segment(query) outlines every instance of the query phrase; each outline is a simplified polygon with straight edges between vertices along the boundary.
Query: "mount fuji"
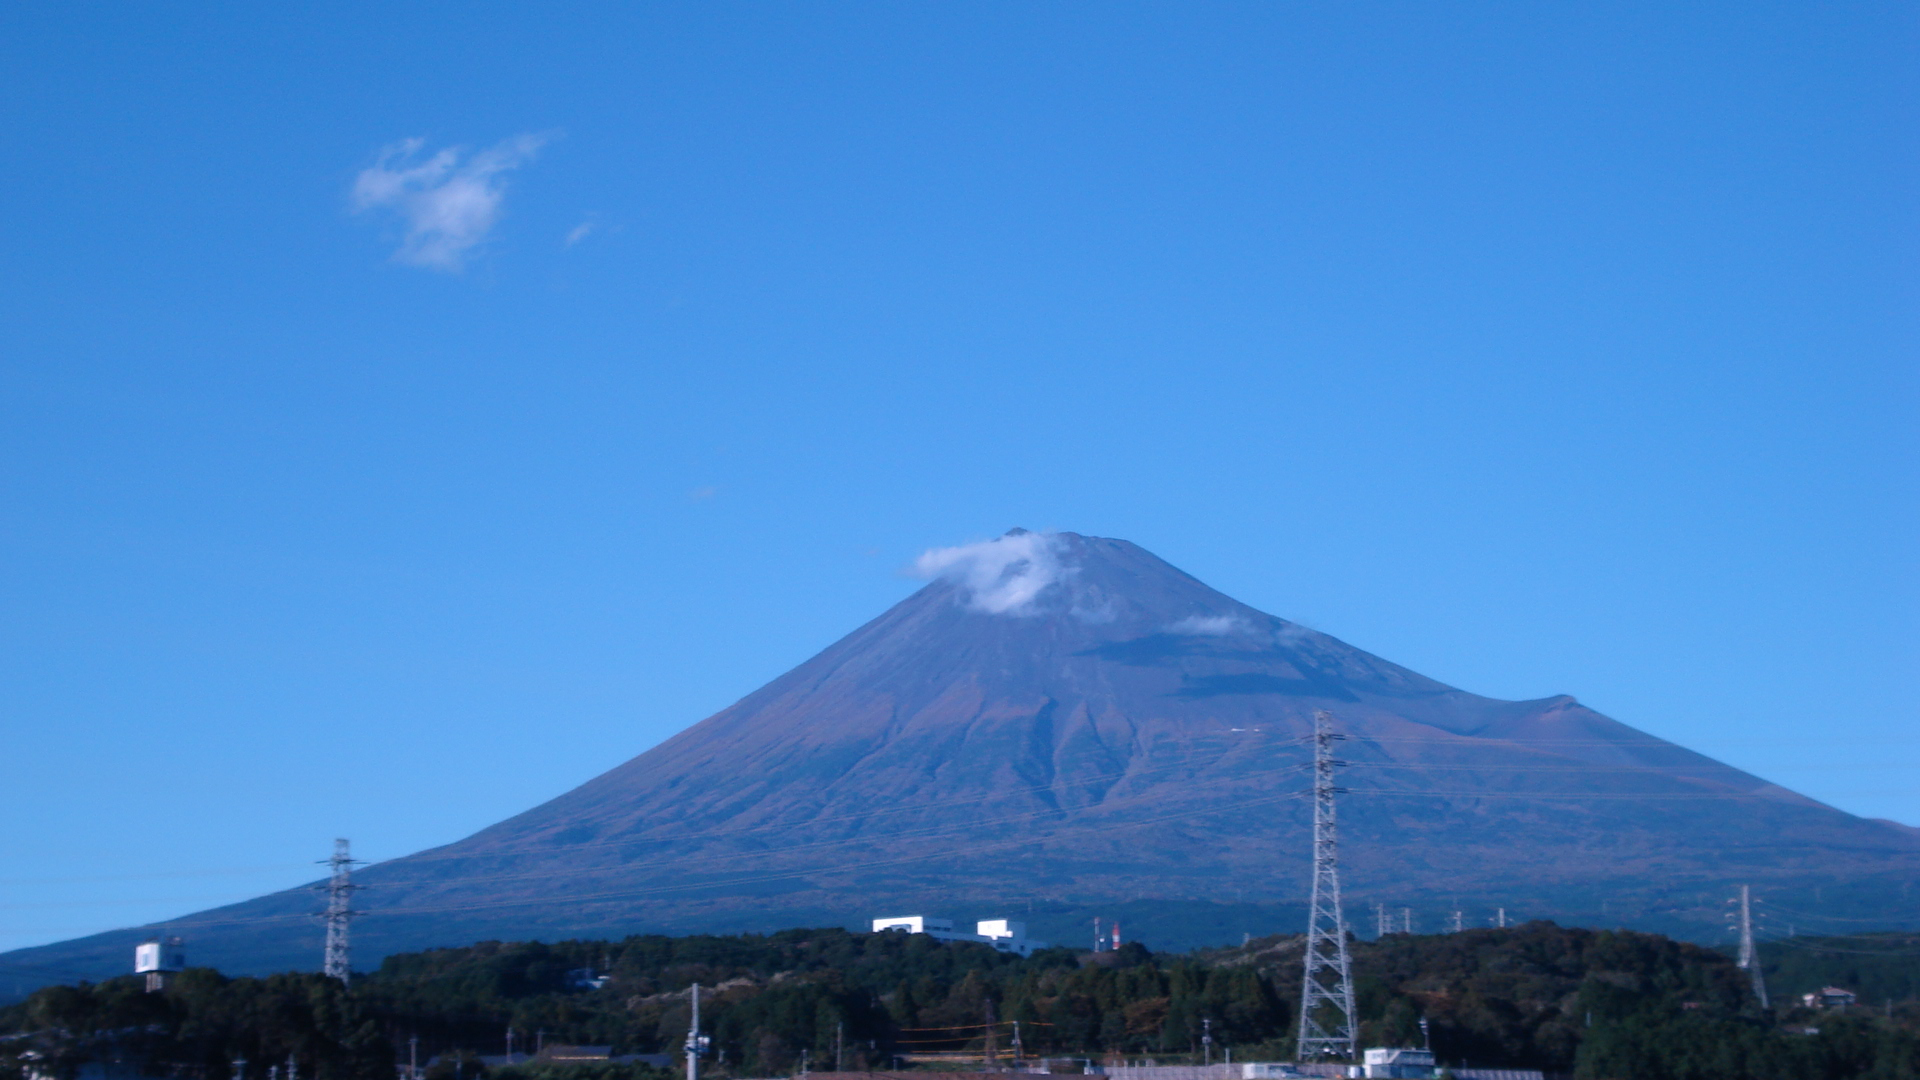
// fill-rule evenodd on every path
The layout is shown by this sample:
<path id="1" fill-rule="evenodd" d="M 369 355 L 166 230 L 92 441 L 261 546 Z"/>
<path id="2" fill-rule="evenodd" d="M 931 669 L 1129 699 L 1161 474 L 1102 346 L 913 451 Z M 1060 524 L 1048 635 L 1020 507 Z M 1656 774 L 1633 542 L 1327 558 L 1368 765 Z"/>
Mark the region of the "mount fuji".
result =
<path id="1" fill-rule="evenodd" d="M 1594 712 L 1567 696 L 1504 702 L 1450 687 L 1324 634 L 1243 605 L 1124 540 L 1016 530 L 996 540 L 923 555 L 927 586 L 746 698 L 560 797 L 454 843 L 367 868 L 354 941 L 362 967 L 389 952 L 487 939 L 764 930 L 914 913 L 1027 919 L 1035 937 L 1079 941 L 1092 914 L 1118 918 L 1154 946 L 1182 947 L 1302 926 L 1310 840 L 1303 737 L 1322 708 L 1344 736 L 1339 835 L 1350 922 L 1371 929 L 1358 907 L 1410 908 L 1425 930 L 1439 930 L 1457 909 L 1478 923 L 1494 912 L 1715 937 L 1729 889 L 1746 882 L 1767 897 L 1894 926 L 1913 923 L 1908 891 L 1920 874 L 1920 832 L 1847 814 Z M 6 967 L 104 974 L 124 971 L 134 941 L 157 931 L 187 935 L 194 960 L 238 972 L 318 965 L 316 894 L 299 888 L 180 919 L 6 954 Z"/>

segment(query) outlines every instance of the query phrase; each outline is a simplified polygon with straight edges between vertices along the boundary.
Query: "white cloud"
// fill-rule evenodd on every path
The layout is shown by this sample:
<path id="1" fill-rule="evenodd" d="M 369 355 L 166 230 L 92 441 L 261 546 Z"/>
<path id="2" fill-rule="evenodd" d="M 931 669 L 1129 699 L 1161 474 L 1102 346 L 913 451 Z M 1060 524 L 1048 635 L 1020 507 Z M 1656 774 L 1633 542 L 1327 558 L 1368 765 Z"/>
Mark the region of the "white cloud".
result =
<path id="1" fill-rule="evenodd" d="M 1240 615 L 1221 615 L 1209 616 L 1193 615 L 1174 622 L 1167 627 L 1169 633 L 1197 636 L 1222 636 L 1245 632 L 1251 628 Z"/>
<path id="2" fill-rule="evenodd" d="M 1025 615 L 1034 613 L 1035 601 L 1044 589 L 1074 572 L 1060 561 L 1062 543 L 1052 535 L 1018 531 L 990 541 L 929 550 L 918 557 L 913 568 L 918 577 L 950 579 L 967 591 L 967 605 L 975 610 L 995 614 Z"/>
<path id="3" fill-rule="evenodd" d="M 359 173 L 351 194 L 355 212 L 379 209 L 394 212 L 406 226 L 405 237 L 393 258 L 405 264 L 458 272 L 499 220 L 505 192 L 505 173 L 530 161 L 548 138 L 543 134 L 522 134 L 469 157 L 464 148 L 450 147 L 422 158 L 424 140 L 409 139 L 385 148 L 374 166 Z"/>
<path id="4" fill-rule="evenodd" d="M 567 233 L 564 242 L 564 247 L 571 247 L 580 242 L 596 230 L 596 223 L 590 219 L 578 225 Z"/>

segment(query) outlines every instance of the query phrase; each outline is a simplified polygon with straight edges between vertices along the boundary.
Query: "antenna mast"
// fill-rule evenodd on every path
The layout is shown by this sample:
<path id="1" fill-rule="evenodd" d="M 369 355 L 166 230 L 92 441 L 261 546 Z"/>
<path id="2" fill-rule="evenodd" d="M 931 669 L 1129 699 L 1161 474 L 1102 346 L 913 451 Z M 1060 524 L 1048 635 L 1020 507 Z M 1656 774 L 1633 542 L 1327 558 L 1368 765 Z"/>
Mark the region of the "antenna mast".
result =
<path id="1" fill-rule="evenodd" d="M 351 858 L 349 839 L 336 839 L 334 853 L 324 864 L 331 868 L 331 877 L 326 885 L 316 887 L 327 891 L 328 901 L 325 913 L 326 935 L 323 965 L 323 974 L 347 984 L 350 980 L 350 946 L 349 925 L 352 918 L 359 914 L 350 909 L 351 892 L 361 887 L 351 883 L 351 867 L 359 861 Z"/>
<path id="2" fill-rule="evenodd" d="M 1334 769 L 1343 763 L 1332 758 L 1333 743 L 1346 737 L 1332 731 L 1332 716 L 1324 710 L 1315 710 L 1312 740 L 1314 747 L 1313 779 L 1314 825 L 1313 886 L 1304 962 L 1304 982 L 1296 1057 L 1303 1062 L 1315 1056 L 1340 1055 L 1352 1060 L 1355 1055 L 1355 1010 L 1337 870 L 1337 841 L 1335 817 Z M 1327 1010 L 1337 1014 L 1327 1025 L 1321 1024 L 1321 1014 Z"/>

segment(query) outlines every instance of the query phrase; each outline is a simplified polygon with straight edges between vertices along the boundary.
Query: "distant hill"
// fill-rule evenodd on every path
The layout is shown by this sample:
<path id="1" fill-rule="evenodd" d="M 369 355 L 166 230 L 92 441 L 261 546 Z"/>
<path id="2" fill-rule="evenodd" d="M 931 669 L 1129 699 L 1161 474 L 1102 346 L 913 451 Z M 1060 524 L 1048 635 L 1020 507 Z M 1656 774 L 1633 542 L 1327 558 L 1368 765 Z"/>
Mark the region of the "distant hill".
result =
<path id="1" fill-rule="evenodd" d="M 1027 917 L 1035 936 L 1080 945 L 1098 913 L 1162 948 L 1228 942 L 1300 925 L 1309 838 L 1299 770 L 1312 711 L 1328 709 L 1345 735 L 1341 830 L 1350 919 L 1368 930 L 1370 903 L 1406 909 L 1415 929 L 1440 930 L 1458 909 L 1467 925 L 1485 925 L 1500 907 L 1518 917 L 1656 929 L 1706 939 L 1722 934 L 1722 902 L 1736 883 L 1839 917 L 1915 926 L 1906 888 L 1920 878 L 1920 833 L 1847 814 L 1600 715 L 1567 696 L 1503 702 L 1452 688 L 1324 634 L 1240 604 L 1124 540 L 1016 531 L 995 541 L 928 555 L 928 586 L 736 704 L 562 796 L 456 843 L 369 868 L 355 932 L 361 965 L 397 951 L 481 940 L 769 930 L 919 912 L 965 918 Z M 245 973 L 318 965 L 316 895 L 300 888 L 173 921 L 195 961 Z M 5 970 L 102 974 L 123 971 L 142 927 L 4 955 Z"/>

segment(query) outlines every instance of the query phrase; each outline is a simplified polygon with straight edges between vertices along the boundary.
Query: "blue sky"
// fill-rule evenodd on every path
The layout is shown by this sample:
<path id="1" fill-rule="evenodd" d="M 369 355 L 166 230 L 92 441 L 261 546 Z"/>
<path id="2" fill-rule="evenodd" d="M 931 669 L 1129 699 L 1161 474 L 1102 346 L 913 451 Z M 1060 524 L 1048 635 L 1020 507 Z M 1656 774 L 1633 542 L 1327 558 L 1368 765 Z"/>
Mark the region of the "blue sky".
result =
<path id="1" fill-rule="evenodd" d="M 11 152 L 0 182 L 0 716 L 12 769 L 0 793 L 0 949 L 159 918 L 310 879 L 336 835 L 375 859 L 450 840 L 565 790 L 734 700 L 906 595 L 916 554 L 1025 525 L 1131 538 L 1227 593 L 1469 690 L 1513 699 L 1565 694 L 1853 812 L 1920 824 L 1916 664 L 1916 18 L 1902 4 L 1409 5 L 1251 4 L 129 6 L 13 5 L 0 14 L 0 118 Z"/>

